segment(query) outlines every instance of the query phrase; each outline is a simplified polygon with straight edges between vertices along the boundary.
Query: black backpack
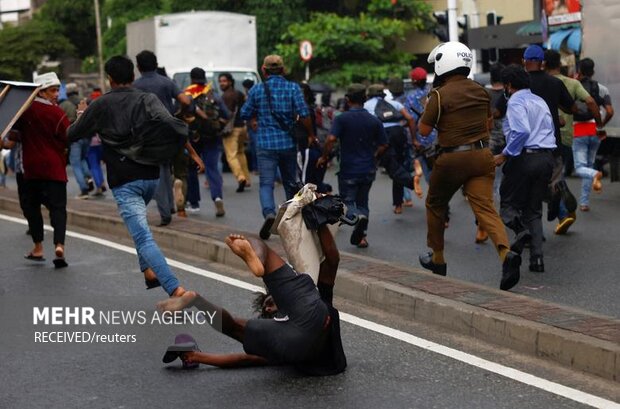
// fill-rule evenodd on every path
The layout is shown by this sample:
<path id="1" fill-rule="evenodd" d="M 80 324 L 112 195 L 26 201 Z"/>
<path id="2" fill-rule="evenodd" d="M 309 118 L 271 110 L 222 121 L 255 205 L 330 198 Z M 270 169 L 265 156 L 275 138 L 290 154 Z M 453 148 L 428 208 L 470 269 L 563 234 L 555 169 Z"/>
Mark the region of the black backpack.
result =
<path id="1" fill-rule="evenodd" d="M 222 130 L 223 126 L 220 120 L 221 116 L 220 107 L 217 101 L 213 98 L 211 90 L 209 93 L 199 95 L 194 101 L 197 107 L 201 109 L 206 114 L 207 120 L 197 115 L 195 117 L 195 121 L 190 125 L 190 129 L 194 135 L 192 139 L 215 140 Z"/>
<path id="2" fill-rule="evenodd" d="M 394 106 L 383 99 L 379 98 L 377 101 L 374 112 L 376 117 L 382 122 L 386 123 L 399 122 L 404 119 L 404 117 L 401 112 L 397 110 Z"/>
<path id="3" fill-rule="evenodd" d="M 600 96 L 600 91 L 599 86 L 597 81 L 591 79 L 586 77 L 581 80 L 581 83 L 585 89 L 595 101 L 598 106 L 603 106 L 604 102 Z M 587 105 L 582 101 L 576 101 L 578 112 L 574 114 L 574 120 L 579 121 L 589 121 L 595 118 L 588 109 Z"/>

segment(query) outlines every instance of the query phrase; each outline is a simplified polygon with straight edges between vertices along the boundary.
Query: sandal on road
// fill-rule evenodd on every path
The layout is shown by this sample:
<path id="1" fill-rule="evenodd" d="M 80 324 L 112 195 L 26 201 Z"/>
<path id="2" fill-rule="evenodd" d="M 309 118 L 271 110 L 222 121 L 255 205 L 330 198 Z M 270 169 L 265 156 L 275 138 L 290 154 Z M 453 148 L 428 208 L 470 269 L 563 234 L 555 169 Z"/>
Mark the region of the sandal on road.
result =
<path id="1" fill-rule="evenodd" d="M 45 260 L 44 256 L 36 256 L 31 253 L 27 253 L 29 254 L 24 255 L 24 258 L 28 260 L 40 262 L 44 262 L 46 259 Z"/>

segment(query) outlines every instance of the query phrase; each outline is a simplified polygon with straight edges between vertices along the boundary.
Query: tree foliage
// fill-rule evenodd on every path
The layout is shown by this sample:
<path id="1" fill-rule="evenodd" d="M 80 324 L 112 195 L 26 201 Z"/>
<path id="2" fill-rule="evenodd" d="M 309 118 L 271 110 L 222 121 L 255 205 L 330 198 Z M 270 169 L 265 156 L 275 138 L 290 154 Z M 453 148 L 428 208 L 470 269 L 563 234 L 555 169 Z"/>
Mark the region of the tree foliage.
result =
<path id="1" fill-rule="evenodd" d="M 35 20 L 40 20 L 56 24 L 59 28 L 61 32 L 73 45 L 76 51 L 78 57 L 82 58 L 96 53 L 95 16 L 94 9 L 92 0 L 48 0 L 35 16 Z"/>
<path id="2" fill-rule="evenodd" d="M 75 48 L 63 34 L 63 29 L 56 24 L 46 21 L 34 20 L 16 27 L 6 26 L 0 32 L 0 78 L 27 81 L 32 81 L 32 73 L 41 63 L 43 58 L 55 59 L 61 56 L 75 52 Z"/>
<path id="3" fill-rule="evenodd" d="M 282 41 L 277 50 L 285 59 L 293 73 L 301 73 L 303 65 L 299 57 L 299 43 L 303 40 L 310 40 L 313 45 L 313 58 L 310 64 L 315 79 L 338 85 L 342 85 L 363 80 L 375 81 L 395 75 L 404 75 L 409 68 L 407 62 L 411 59 L 409 55 L 399 49 L 398 42 L 404 40 L 407 30 L 425 30 L 431 27 L 429 6 L 424 2 L 412 0 L 398 0 L 395 5 L 392 0 L 370 0 L 367 6 L 367 11 L 354 16 L 343 16 L 332 13 L 313 13 L 308 22 L 293 24 L 283 36 Z"/>

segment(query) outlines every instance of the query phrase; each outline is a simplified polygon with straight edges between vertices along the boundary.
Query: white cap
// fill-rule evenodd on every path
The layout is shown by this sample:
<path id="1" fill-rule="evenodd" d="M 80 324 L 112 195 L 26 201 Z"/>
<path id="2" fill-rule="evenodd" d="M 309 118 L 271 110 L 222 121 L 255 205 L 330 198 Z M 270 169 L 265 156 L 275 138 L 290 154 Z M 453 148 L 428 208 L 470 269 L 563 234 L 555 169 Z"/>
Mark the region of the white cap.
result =
<path id="1" fill-rule="evenodd" d="M 33 82 L 38 85 L 39 85 L 41 90 L 47 89 L 47 88 L 55 86 L 60 86 L 60 80 L 55 72 L 50 72 L 34 77 Z"/>

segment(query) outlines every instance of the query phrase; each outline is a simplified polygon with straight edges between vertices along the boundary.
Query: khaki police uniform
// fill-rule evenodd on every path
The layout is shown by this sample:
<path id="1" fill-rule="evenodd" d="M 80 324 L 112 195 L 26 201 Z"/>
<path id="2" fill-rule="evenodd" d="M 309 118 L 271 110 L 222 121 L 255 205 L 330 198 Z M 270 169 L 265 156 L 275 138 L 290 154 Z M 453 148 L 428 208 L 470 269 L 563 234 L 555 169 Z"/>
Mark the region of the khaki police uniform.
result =
<path id="1" fill-rule="evenodd" d="M 494 158 L 488 146 L 489 134 L 487 122 L 491 116 L 490 107 L 490 97 L 483 87 L 471 80 L 457 75 L 447 79 L 443 85 L 429 93 L 429 100 L 421 120 L 424 124 L 435 127 L 438 131 L 438 141 L 441 151 L 433 166 L 426 203 L 428 231 L 427 238 L 428 246 L 435 251 L 443 251 L 446 216 L 449 202 L 453 195 L 463 186 L 471 207 L 482 229 L 486 230 L 499 252 L 500 247 L 510 248 L 505 228 L 495 208 L 493 200 L 493 185 L 495 174 Z"/>

